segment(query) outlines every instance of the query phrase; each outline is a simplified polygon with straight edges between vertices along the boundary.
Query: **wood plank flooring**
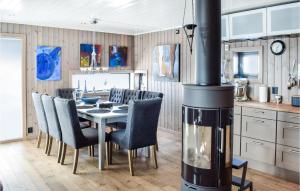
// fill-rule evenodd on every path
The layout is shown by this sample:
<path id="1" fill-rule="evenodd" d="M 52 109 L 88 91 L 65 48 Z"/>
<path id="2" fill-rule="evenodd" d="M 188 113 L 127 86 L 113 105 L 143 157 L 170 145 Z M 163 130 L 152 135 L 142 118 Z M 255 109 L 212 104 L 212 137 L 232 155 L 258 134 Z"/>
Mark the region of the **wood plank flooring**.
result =
<path id="1" fill-rule="evenodd" d="M 77 171 L 77 175 L 72 174 L 73 151 L 68 147 L 65 163 L 63 166 L 57 163 L 57 142 L 53 143 L 51 156 L 46 156 L 44 153 L 45 140 L 43 138 L 40 149 L 36 149 L 36 140 L 2 144 L 0 144 L 0 178 L 4 184 L 4 191 L 46 191 L 50 190 L 57 191 L 68 191 L 66 190 L 78 191 L 82 190 L 87 191 L 91 190 L 112 191 L 125 191 L 129 190 L 136 191 L 176 191 L 180 189 L 180 170 L 181 144 L 179 136 L 163 131 L 159 131 L 159 152 L 157 153 L 158 159 L 158 170 L 154 169 L 154 163 L 146 157 L 142 157 L 140 152 L 138 159 L 134 159 L 135 177 L 129 175 L 127 151 L 113 151 L 113 165 L 109 166 L 105 171 L 99 172 L 97 168 L 97 149 L 95 149 L 96 157 L 89 157 L 87 149 L 81 149 Z M 300 191 L 300 186 L 271 176 L 254 170 L 249 169 L 247 178 L 254 182 L 254 189 L 257 191 Z M 233 191 L 238 190 L 233 186 Z"/>

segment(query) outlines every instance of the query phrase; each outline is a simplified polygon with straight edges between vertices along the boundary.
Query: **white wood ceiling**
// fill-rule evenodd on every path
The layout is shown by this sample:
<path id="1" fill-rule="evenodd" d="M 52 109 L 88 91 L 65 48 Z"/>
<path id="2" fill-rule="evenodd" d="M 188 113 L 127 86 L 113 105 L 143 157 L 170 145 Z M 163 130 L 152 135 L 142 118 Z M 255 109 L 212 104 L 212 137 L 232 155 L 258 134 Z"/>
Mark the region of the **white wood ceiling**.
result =
<path id="1" fill-rule="evenodd" d="M 179 27 L 182 23 L 184 0 L 0 0 L 0 22 L 4 22 L 26 24 L 65 28 L 85 30 L 94 30 L 104 32 L 116 33 L 133 35 Z M 286 2 L 291 0 L 222 0 L 222 11 L 227 12 L 272 4 L 280 2 Z M 102 20 L 96 25 L 89 24 L 90 18 L 98 18 Z M 191 21 L 191 15 L 187 13 L 187 22 Z M 187 10 L 191 10 L 189 5 Z M 192 0 L 186 0 L 189 2 Z"/>

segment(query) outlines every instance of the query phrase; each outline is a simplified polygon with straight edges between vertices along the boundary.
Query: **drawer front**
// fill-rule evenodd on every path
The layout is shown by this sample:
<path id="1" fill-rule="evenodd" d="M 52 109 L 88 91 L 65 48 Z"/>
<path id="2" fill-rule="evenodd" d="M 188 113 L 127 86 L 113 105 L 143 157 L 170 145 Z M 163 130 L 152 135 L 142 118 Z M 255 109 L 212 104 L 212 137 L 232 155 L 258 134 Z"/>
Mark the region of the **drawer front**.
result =
<path id="1" fill-rule="evenodd" d="M 293 171 L 300 172 L 300 149 L 297 149 L 290 147 L 279 145 L 277 145 L 276 162 L 276 166 L 287 169 Z"/>
<path id="2" fill-rule="evenodd" d="M 240 156 L 240 136 L 236 135 L 234 135 L 233 138 L 233 154 L 237 156 Z"/>
<path id="3" fill-rule="evenodd" d="M 275 142 L 276 132 L 276 121 L 272 120 L 256 118 L 252 117 L 243 116 L 242 119 L 242 136 L 244 136 L 262 140 L 271 142 Z"/>
<path id="4" fill-rule="evenodd" d="M 241 114 L 241 110 L 242 110 L 241 106 L 234 106 L 234 114 Z"/>
<path id="5" fill-rule="evenodd" d="M 278 121 L 277 130 L 277 143 L 282 144 L 280 145 L 285 145 L 293 147 L 297 147 L 300 148 L 300 125 L 298 124 L 284 122 Z"/>
<path id="6" fill-rule="evenodd" d="M 283 121 L 287 122 L 296 123 L 300 124 L 300 114 L 294 113 L 282 112 L 278 112 L 278 119 L 279 121 Z"/>
<path id="7" fill-rule="evenodd" d="M 248 116 L 257 117 L 267 119 L 271 119 L 276 120 L 276 111 L 268 110 L 253 108 L 243 107 L 243 115 Z"/>
<path id="8" fill-rule="evenodd" d="M 234 114 L 234 134 L 236 135 L 240 135 L 241 127 L 241 116 L 242 115 Z"/>
<path id="9" fill-rule="evenodd" d="M 275 161 L 275 143 L 271 143 L 262 141 L 255 140 L 250 138 L 242 137 L 241 150 L 241 156 L 247 158 L 261 162 L 269 164 L 274 165 Z"/>

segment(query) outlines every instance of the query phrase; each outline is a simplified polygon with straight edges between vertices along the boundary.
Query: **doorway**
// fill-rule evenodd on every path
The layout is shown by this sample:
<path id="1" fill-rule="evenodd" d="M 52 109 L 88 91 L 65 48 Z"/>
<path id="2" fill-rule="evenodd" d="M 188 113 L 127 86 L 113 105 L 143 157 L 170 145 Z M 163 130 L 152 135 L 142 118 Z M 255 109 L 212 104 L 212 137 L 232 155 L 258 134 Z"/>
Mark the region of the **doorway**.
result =
<path id="1" fill-rule="evenodd" d="M 24 46 L 25 42 L 25 38 L 20 35 L 12 35 L 0 34 L 0 143 L 5 142 L 23 139 L 25 134 L 26 118 L 26 108 L 25 71 L 25 64 L 24 60 L 25 56 Z"/>

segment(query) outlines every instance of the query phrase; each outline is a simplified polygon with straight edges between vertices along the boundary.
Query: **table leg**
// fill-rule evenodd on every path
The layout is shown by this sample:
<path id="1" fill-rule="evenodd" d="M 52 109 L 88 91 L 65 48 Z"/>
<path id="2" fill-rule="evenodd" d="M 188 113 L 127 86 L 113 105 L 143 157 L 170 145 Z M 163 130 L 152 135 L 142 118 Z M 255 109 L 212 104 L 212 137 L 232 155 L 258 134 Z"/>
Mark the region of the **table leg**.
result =
<path id="1" fill-rule="evenodd" d="M 99 170 L 104 170 L 105 158 L 106 153 L 105 150 L 105 120 L 101 120 L 98 127 L 99 144 L 98 149 L 99 166 Z"/>

